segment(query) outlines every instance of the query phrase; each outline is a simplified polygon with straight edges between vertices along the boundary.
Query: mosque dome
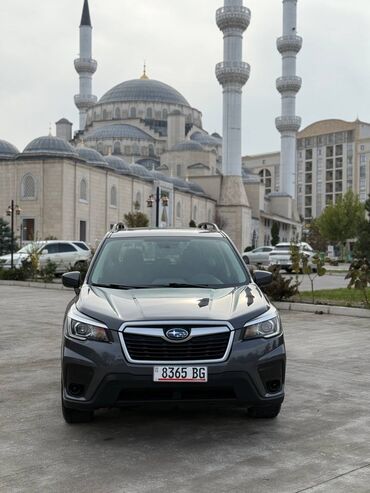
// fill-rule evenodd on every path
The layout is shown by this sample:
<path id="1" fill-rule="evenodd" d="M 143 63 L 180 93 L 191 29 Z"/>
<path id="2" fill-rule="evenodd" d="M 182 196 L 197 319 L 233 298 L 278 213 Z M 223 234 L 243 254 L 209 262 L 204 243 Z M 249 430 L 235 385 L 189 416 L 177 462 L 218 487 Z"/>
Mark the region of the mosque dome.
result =
<path id="1" fill-rule="evenodd" d="M 111 156 L 106 156 L 105 159 L 109 165 L 111 167 L 125 174 L 132 174 L 131 171 L 131 166 L 122 159 L 122 158 L 115 156 L 109 155 Z"/>
<path id="2" fill-rule="evenodd" d="M 177 177 L 171 177 L 170 180 L 176 188 L 183 189 L 187 190 L 188 192 L 190 189 L 189 182 Z"/>
<path id="3" fill-rule="evenodd" d="M 108 164 L 106 160 L 103 156 L 102 154 L 95 150 L 87 147 L 78 147 L 77 150 L 78 156 L 89 164 L 91 164 L 95 166 L 107 166 Z"/>
<path id="4" fill-rule="evenodd" d="M 261 178 L 250 170 L 249 168 L 243 167 L 242 168 L 242 178 L 244 183 L 258 183 L 258 185 L 261 181 Z"/>
<path id="5" fill-rule="evenodd" d="M 27 145 L 22 154 L 29 155 L 44 155 L 55 156 L 76 157 L 78 156 L 75 148 L 70 145 L 67 141 L 60 138 L 51 135 L 40 137 L 35 139 Z"/>
<path id="6" fill-rule="evenodd" d="M 0 158 L 12 158 L 19 153 L 18 149 L 15 146 L 8 142 L 0 139 Z"/>
<path id="7" fill-rule="evenodd" d="M 204 151 L 204 149 L 201 144 L 193 140 L 184 140 L 173 146 L 171 150 L 174 151 L 180 152 L 185 151 Z"/>
<path id="8" fill-rule="evenodd" d="M 153 180 L 153 174 L 149 171 L 143 166 L 139 164 L 132 164 L 130 167 L 132 174 L 145 179 Z"/>
<path id="9" fill-rule="evenodd" d="M 209 134 L 204 134 L 200 132 L 195 132 L 195 133 L 191 135 L 191 140 L 195 141 L 202 145 L 213 146 L 218 146 L 222 145 L 220 141 L 212 136 L 208 135 Z"/>
<path id="10" fill-rule="evenodd" d="M 160 161 L 156 159 L 152 158 L 146 158 L 136 161 L 136 163 L 143 166 L 150 171 L 155 170 L 160 167 Z"/>
<path id="11" fill-rule="evenodd" d="M 154 139 L 148 134 L 142 130 L 138 128 L 131 125 L 125 124 L 113 124 L 97 128 L 87 133 L 84 138 L 88 140 L 95 139 L 127 139 L 142 140 L 153 141 Z"/>
<path id="12" fill-rule="evenodd" d="M 111 89 L 100 99 L 99 104 L 104 103 L 137 101 L 146 101 L 173 104 L 177 104 L 190 107 L 188 101 L 176 90 L 170 86 L 162 82 L 146 78 L 141 78 L 123 82 L 117 85 Z"/>

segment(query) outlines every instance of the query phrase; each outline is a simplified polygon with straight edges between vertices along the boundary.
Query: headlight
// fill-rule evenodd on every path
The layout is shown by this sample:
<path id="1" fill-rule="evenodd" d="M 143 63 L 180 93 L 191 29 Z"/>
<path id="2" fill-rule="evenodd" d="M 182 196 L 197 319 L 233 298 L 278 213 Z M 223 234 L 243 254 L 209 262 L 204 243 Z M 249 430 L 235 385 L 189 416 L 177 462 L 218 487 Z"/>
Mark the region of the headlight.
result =
<path id="1" fill-rule="evenodd" d="M 66 335 L 71 338 L 84 341 L 85 340 L 91 340 L 101 342 L 111 342 L 109 330 L 107 327 L 94 320 L 79 314 L 75 308 L 72 308 L 68 316 L 66 326 Z"/>
<path id="2" fill-rule="evenodd" d="M 243 339 L 257 338 L 258 337 L 269 338 L 274 337 L 282 333 L 282 327 L 280 317 L 276 310 L 273 310 L 273 313 L 265 314 L 255 320 L 248 323 L 245 327 L 243 335 Z M 272 310 L 268 311 L 271 312 Z"/>

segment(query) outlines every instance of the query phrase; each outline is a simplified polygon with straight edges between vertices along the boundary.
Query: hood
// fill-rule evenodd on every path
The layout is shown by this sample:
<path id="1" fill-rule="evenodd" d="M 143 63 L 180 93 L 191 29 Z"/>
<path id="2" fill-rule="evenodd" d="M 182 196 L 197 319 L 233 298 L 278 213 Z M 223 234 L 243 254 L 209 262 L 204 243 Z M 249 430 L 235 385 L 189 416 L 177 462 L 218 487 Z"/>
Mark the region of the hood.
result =
<path id="1" fill-rule="evenodd" d="M 123 322 L 134 321 L 179 320 L 230 321 L 236 328 L 267 311 L 270 305 L 258 287 L 254 283 L 245 287 L 216 289 L 208 288 L 163 288 L 119 290 L 83 285 L 76 307 L 82 313 L 106 324 L 111 328 L 117 330 Z"/>
<path id="2" fill-rule="evenodd" d="M 29 256 L 26 254 L 14 253 L 13 256 L 13 261 L 16 262 L 17 262 Z M 4 262 L 4 263 L 12 261 L 11 260 L 11 254 L 7 254 L 7 255 L 0 256 L 0 262 Z"/>

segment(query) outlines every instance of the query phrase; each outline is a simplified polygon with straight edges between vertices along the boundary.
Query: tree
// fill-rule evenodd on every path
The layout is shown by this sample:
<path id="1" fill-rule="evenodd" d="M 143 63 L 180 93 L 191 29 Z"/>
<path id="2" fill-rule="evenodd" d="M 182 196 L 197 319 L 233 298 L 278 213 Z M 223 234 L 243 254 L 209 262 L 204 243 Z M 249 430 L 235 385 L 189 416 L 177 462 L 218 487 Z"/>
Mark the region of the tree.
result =
<path id="1" fill-rule="evenodd" d="M 354 249 L 356 257 L 360 258 L 365 259 L 370 263 L 370 194 L 369 197 L 365 204 L 365 208 L 368 217 L 363 219 L 359 227 L 358 239 L 355 245 L 355 249 Z"/>
<path id="2" fill-rule="evenodd" d="M 359 232 L 359 228 L 362 223 L 364 216 L 364 206 L 360 201 L 358 195 L 354 194 L 350 189 L 345 195 L 334 204 L 328 205 L 321 215 L 317 220 L 318 227 L 321 234 L 328 242 L 339 245 L 341 249 L 341 256 L 343 257 L 345 242 L 350 239 L 356 238 Z"/>
<path id="3" fill-rule="evenodd" d="M 0 219 L 0 255 L 4 255 L 10 253 L 11 251 L 11 232 L 9 224 L 1 218 Z"/>
<path id="4" fill-rule="evenodd" d="M 280 237 L 279 236 L 280 230 L 279 225 L 278 223 L 274 221 L 271 228 L 271 244 L 272 246 L 276 246 L 280 241 Z"/>
<path id="5" fill-rule="evenodd" d="M 197 226 L 194 220 L 192 218 L 189 223 L 189 227 L 192 228 L 196 228 Z"/>
<path id="6" fill-rule="evenodd" d="M 322 236 L 317 219 L 313 219 L 308 226 L 308 231 L 306 236 L 306 240 L 315 251 L 322 252 L 326 252 L 328 245 L 327 240 Z"/>
<path id="7" fill-rule="evenodd" d="M 125 222 L 129 228 L 133 228 L 148 227 L 149 223 L 149 219 L 148 218 L 144 213 L 140 212 L 131 213 L 133 212 L 131 212 L 124 215 L 124 220 Z"/>

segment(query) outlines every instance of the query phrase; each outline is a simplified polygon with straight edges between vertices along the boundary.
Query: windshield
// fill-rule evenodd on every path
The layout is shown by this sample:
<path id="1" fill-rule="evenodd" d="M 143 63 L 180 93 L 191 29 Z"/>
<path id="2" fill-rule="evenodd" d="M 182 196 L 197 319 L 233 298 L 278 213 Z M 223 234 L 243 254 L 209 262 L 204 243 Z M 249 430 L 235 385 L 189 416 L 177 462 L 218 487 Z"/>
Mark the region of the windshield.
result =
<path id="1" fill-rule="evenodd" d="M 248 275 L 241 261 L 227 241 L 221 238 L 167 237 L 119 238 L 108 240 L 101 251 L 89 277 L 89 283 L 109 287 L 121 288 L 140 287 L 189 287 L 198 286 L 219 288 L 242 285 L 250 282 Z"/>
<path id="2" fill-rule="evenodd" d="M 45 244 L 43 243 L 29 243 L 18 251 L 17 253 L 25 254 L 29 254 L 33 252 L 43 245 Z"/>

